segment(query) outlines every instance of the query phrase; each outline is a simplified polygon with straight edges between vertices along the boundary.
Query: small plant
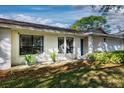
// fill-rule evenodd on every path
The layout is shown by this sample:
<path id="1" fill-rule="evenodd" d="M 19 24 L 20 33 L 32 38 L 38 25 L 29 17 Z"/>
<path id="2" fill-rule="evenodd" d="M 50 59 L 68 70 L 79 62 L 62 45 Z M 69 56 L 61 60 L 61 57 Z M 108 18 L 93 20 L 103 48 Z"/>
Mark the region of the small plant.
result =
<path id="1" fill-rule="evenodd" d="M 28 65 L 30 65 L 34 63 L 33 58 L 34 57 L 30 54 L 26 55 L 25 54 L 25 59 Z"/>
<path id="2" fill-rule="evenodd" d="M 56 62 L 57 53 L 54 51 L 52 52 L 50 52 L 50 56 L 53 62 Z"/>

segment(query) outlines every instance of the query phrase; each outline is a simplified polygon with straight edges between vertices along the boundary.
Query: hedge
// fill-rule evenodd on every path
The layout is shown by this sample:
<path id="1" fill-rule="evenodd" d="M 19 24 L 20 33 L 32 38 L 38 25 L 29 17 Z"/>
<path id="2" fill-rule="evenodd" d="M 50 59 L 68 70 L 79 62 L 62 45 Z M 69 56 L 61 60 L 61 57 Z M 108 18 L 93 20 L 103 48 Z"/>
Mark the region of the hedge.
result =
<path id="1" fill-rule="evenodd" d="M 85 58 L 90 62 L 95 62 L 95 61 L 103 64 L 110 63 L 116 63 L 114 64 L 120 63 L 124 63 L 124 51 L 114 51 L 112 52 L 101 52 L 89 54 L 85 55 Z"/>

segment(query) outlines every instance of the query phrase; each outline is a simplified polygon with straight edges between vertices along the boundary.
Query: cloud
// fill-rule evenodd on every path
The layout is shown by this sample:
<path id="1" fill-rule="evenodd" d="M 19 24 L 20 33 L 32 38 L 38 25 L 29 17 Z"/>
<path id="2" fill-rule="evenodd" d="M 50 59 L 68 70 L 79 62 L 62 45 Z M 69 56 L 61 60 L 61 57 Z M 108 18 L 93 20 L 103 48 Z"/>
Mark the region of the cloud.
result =
<path id="1" fill-rule="evenodd" d="M 55 26 L 64 28 L 68 28 L 70 26 L 68 24 L 56 23 L 52 25 Z"/>
<path id="2" fill-rule="evenodd" d="M 111 31 L 114 33 L 118 32 L 120 30 L 124 30 L 124 12 L 119 12 L 121 13 L 115 13 L 117 14 L 113 13 L 109 14 L 107 17 L 108 23 L 111 27 Z"/>
<path id="3" fill-rule="evenodd" d="M 75 9 L 70 11 L 66 11 L 61 13 L 50 15 L 46 16 L 52 18 L 53 20 L 58 21 L 63 23 L 64 21 L 66 24 L 70 23 L 68 24 L 72 24 L 77 20 L 78 20 L 83 17 L 94 15 L 100 15 L 96 12 L 95 12 L 88 8 L 84 8 L 86 9 L 79 10 L 75 10 Z"/>
<path id="4" fill-rule="evenodd" d="M 31 6 L 32 10 L 37 10 L 32 12 L 30 11 L 26 11 L 26 8 L 25 10 L 26 12 L 19 14 L 19 13 L 15 11 L 16 12 L 8 13 L 9 14 L 5 13 L 0 14 L 0 17 L 3 18 L 12 19 L 20 21 L 30 22 L 39 24 L 43 24 L 48 25 L 61 27 L 65 28 L 69 28 L 69 26 L 73 24 L 76 20 L 78 20 L 83 17 L 94 15 L 102 15 L 97 11 L 99 10 L 101 6 L 93 6 L 95 7 L 93 11 L 93 7 L 92 9 L 91 6 L 87 5 L 84 6 L 84 5 L 77 6 L 73 5 L 69 11 L 69 9 L 62 11 L 60 10 L 59 12 L 55 10 L 58 6 L 41 7 L 40 6 L 32 7 Z M 120 29 L 124 29 L 124 9 L 119 9 L 121 10 L 116 13 L 115 10 L 117 10 L 113 8 L 111 11 L 109 11 L 108 15 L 106 15 L 108 22 L 108 23 L 111 27 L 111 31 L 114 32 L 118 32 L 118 28 Z M 44 10 L 46 11 L 38 12 L 42 10 Z M 51 8 L 51 12 L 50 10 Z"/>
<path id="5" fill-rule="evenodd" d="M 13 16 L 12 15 L 12 19 L 20 21 L 29 22 L 40 24 L 51 24 L 53 21 L 49 19 L 44 19 L 40 17 L 35 17 L 27 15 L 21 14 L 17 14 Z"/>
<path id="6" fill-rule="evenodd" d="M 51 19 L 43 19 L 45 18 L 31 16 L 22 14 L 15 14 L 11 16 L 2 15 L 1 13 L 0 18 L 2 18 L 11 19 L 19 21 L 29 22 L 38 24 L 42 24 L 47 25 L 60 27 L 67 28 L 70 26 L 68 24 L 56 22 Z"/>
<path id="7" fill-rule="evenodd" d="M 0 18 L 4 18 L 9 19 L 9 17 L 4 15 L 0 14 Z"/>

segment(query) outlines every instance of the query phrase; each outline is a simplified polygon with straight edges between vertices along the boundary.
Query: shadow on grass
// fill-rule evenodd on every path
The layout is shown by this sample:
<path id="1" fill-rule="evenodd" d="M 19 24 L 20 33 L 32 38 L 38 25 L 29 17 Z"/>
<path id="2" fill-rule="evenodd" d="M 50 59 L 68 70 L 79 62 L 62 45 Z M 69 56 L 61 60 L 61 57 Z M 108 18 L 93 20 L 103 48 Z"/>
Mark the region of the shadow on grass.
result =
<path id="1" fill-rule="evenodd" d="M 79 88 L 84 87 L 82 88 L 91 87 L 120 87 L 124 87 L 124 66 L 121 67 L 113 68 L 104 69 L 92 70 L 88 68 L 82 68 L 70 71 L 52 75 L 52 74 L 48 76 L 43 77 L 39 74 L 35 74 L 34 76 L 27 75 L 16 78 L 11 79 L 0 82 L 0 87 L 15 87 L 30 88 L 28 87 L 35 88 L 41 87 L 44 88 L 46 87 L 51 88 Z"/>

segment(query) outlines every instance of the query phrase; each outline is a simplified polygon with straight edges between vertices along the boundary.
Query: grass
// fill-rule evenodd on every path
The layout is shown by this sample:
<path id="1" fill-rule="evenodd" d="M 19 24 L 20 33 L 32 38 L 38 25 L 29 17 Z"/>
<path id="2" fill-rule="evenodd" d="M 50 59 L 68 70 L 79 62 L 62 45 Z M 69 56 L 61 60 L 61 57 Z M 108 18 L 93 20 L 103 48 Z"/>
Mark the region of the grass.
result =
<path id="1" fill-rule="evenodd" d="M 5 80 L 0 82 L 0 87 L 13 88 L 17 87 L 22 88 L 79 88 L 84 87 L 82 88 L 89 87 L 124 87 L 124 66 L 119 67 L 111 68 L 95 70 L 86 68 L 82 68 L 75 70 L 74 70 L 67 72 L 52 75 L 43 77 L 42 78 L 40 74 L 38 74 L 31 76 L 27 75 L 19 77 L 8 79 L 10 80 Z"/>

